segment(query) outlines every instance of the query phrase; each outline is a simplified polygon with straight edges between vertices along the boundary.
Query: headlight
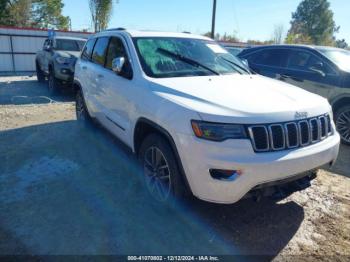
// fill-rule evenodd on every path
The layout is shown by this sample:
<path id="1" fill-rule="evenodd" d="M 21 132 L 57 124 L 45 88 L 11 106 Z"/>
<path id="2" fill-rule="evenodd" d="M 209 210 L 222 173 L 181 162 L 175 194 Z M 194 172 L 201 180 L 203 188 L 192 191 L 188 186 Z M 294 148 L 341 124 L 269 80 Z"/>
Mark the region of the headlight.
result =
<path id="1" fill-rule="evenodd" d="M 69 64 L 71 62 L 71 58 L 60 57 L 56 57 L 56 59 L 57 63 L 62 64 Z"/>
<path id="2" fill-rule="evenodd" d="M 243 125 L 235 124 L 228 124 L 214 123 L 199 121 L 192 120 L 191 122 L 193 130 L 196 136 L 203 139 L 214 141 L 223 141 L 229 139 L 243 139 L 247 138 L 247 137 L 244 126 Z"/>

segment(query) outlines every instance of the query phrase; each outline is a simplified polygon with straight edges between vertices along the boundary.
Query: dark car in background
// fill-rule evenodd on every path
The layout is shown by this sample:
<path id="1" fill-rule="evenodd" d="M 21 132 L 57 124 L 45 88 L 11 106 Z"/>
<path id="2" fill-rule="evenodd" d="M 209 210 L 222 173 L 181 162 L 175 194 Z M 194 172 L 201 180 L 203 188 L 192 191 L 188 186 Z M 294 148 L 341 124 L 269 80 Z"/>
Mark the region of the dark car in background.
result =
<path id="1" fill-rule="evenodd" d="M 350 145 L 350 52 L 342 49 L 326 47 L 295 45 L 274 45 L 272 46 L 262 46 L 246 49 L 239 53 L 237 57 L 247 60 L 251 69 L 256 73 L 292 84 L 322 96 L 328 99 L 333 108 L 335 122 L 338 130 L 341 135 L 343 143 Z"/>
<path id="2" fill-rule="evenodd" d="M 225 47 L 232 55 L 236 56 L 244 50 L 244 49 L 245 48 L 241 47 L 225 46 Z"/>

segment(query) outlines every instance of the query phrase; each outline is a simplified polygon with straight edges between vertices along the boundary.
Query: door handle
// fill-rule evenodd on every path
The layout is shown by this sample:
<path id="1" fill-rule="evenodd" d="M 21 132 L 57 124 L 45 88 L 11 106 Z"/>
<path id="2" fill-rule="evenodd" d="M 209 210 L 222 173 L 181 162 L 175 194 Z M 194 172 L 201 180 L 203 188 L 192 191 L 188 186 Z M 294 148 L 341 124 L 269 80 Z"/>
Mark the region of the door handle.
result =
<path id="1" fill-rule="evenodd" d="M 85 70 L 88 68 L 86 66 L 82 66 L 82 69 Z"/>
<path id="2" fill-rule="evenodd" d="M 288 78 L 293 80 L 297 82 L 303 82 L 303 80 L 299 78 L 292 76 L 288 74 L 281 74 L 280 77 L 281 80 L 287 79 Z"/>
<path id="3" fill-rule="evenodd" d="M 104 76 L 100 74 L 98 74 L 97 77 L 100 78 L 104 78 Z"/>

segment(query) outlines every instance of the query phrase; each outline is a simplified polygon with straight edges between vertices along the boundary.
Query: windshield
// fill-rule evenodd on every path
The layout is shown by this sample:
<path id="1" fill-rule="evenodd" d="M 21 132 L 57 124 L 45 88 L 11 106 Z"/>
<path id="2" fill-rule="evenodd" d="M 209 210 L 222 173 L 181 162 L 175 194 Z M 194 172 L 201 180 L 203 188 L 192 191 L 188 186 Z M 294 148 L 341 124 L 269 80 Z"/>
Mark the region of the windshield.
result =
<path id="1" fill-rule="evenodd" d="M 249 74 L 249 69 L 238 59 L 232 55 L 214 41 L 197 39 L 177 38 L 149 37 L 134 38 L 135 47 L 138 53 L 143 70 L 148 76 L 158 78 L 196 76 L 201 76 L 223 74 Z"/>
<path id="2" fill-rule="evenodd" d="M 81 51 L 85 43 L 85 41 L 73 40 L 61 39 L 57 39 L 56 42 L 55 46 L 55 50 L 66 51 L 77 51 L 77 52 Z"/>
<path id="3" fill-rule="evenodd" d="M 243 51 L 243 48 L 230 47 L 226 47 L 226 48 L 232 55 L 236 56 L 241 52 Z"/>
<path id="4" fill-rule="evenodd" d="M 350 72 L 350 52 L 345 50 L 322 49 L 318 50 L 323 53 L 326 57 L 336 64 L 342 70 Z"/>

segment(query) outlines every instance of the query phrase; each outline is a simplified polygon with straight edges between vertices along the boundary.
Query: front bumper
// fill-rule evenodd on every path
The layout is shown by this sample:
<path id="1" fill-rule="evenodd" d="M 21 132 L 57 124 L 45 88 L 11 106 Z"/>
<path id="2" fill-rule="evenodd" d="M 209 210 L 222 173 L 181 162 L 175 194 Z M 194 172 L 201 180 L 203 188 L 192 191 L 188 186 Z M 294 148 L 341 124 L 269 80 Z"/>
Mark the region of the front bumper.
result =
<path id="1" fill-rule="evenodd" d="M 221 143 L 202 140 L 190 135 L 177 134 L 176 144 L 188 182 L 193 194 L 200 199 L 211 202 L 229 204 L 237 202 L 247 193 L 258 185 L 289 178 L 305 172 L 325 165 L 334 163 L 338 155 L 340 140 L 339 133 L 335 134 L 316 144 L 302 148 L 277 152 L 259 153 L 255 153 L 250 140 L 228 140 Z M 209 172 L 210 169 L 237 170 L 242 170 L 243 174 L 233 181 L 223 181 L 212 178 Z"/>
<path id="2" fill-rule="evenodd" d="M 74 67 L 71 65 L 57 65 L 54 67 L 55 71 L 55 77 L 59 80 L 69 83 L 72 83 L 74 79 Z"/>

